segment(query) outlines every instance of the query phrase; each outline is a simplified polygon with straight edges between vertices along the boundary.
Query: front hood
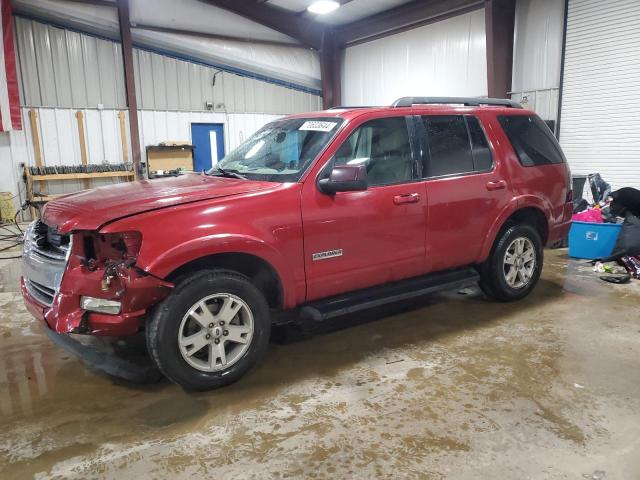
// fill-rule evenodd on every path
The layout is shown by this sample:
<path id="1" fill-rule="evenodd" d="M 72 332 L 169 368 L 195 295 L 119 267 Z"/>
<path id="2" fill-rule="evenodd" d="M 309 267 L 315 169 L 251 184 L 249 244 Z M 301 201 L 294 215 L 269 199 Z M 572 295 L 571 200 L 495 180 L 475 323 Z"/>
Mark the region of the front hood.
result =
<path id="1" fill-rule="evenodd" d="M 76 230 L 96 230 L 105 224 L 118 219 L 148 211 L 198 201 L 258 191 L 277 187 L 274 183 L 208 176 L 196 174 L 188 174 L 172 178 L 122 183 L 97 188 L 63 196 L 46 204 L 42 216 L 46 224 L 57 228 L 60 233 L 66 233 Z"/>

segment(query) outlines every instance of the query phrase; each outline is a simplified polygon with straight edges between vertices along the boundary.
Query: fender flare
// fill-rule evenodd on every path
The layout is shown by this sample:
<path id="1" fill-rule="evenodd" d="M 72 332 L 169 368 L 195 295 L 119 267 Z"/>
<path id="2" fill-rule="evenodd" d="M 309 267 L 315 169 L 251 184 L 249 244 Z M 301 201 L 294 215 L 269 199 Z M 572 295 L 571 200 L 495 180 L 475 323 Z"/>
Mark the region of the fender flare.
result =
<path id="1" fill-rule="evenodd" d="M 295 278 L 292 270 L 288 267 L 286 262 L 277 250 L 258 238 L 249 235 L 239 234 L 212 234 L 179 244 L 143 265 L 138 265 L 146 272 L 160 278 L 165 278 L 178 268 L 200 258 L 218 254 L 231 253 L 247 254 L 258 258 L 270 265 L 279 277 L 282 290 L 283 299 L 285 307 L 296 304 Z"/>
<path id="2" fill-rule="evenodd" d="M 527 208 L 534 208 L 540 211 L 546 219 L 548 228 L 550 228 L 549 222 L 551 207 L 550 203 L 534 195 L 523 195 L 514 198 L 503 208 L 492 224 L 484 239 L 478 260 L 478 263 L 481 263 L 487 259 L 495 242 L 498 234 L 508 219 L 518 211 Z"/>

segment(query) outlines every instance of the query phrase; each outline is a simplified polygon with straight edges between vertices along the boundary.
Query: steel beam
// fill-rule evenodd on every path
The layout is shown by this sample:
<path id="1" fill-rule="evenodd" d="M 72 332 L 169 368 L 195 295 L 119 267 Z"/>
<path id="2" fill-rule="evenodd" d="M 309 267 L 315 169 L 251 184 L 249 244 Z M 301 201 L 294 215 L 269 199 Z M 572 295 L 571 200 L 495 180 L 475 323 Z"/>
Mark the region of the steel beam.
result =
<path id="1" fill-rule="evenodd" d="M 336 43 L 341 46 L 349 46 L 373 40 L 455 16 L 482 8 L 484 8 L 485 0 L 416 0 L 397 7 L 336 28 Z"/>
<path id="2" fill-rule="evenodd" d="M 486 51 L 487 57 L 487 74 L 488 96 L 495 98 L 508 98 L 508 93 L 511 89 L 513 57 L 513 50 L 515 15 L 515 0 L 487 0 L 485 10 Z"/>
<path id="3" fill-rule="evenodd" d="M 133 51 L 129 10 L 129 4 L 128 0 L 118 0 L 118 14 L 120 30 L 120 37 L 122 49 L 125 81 L 126 98 L 129 115 L 129 127 L 131 140 L 132 158 L 136 178 L 140 178 L 142 173 L 140 168 L 141 154 L 138 118 L 138 113 L 135 86 L 135 75 L 133 63 Z"/>
<path id="4" fill-rule="evenodd" d="M 326 28 L 324 32 L 321 50 L 319 51 L 323 101 L 323 108 L 327 109 L 341 104 L 341 59 L 344 49 L 338 47 L 335 41 L 335 34 L 331 28 Z"/>
<path id="5" fill-rule="evenodd" d="M 299 16 L 286 10 L 249 0 L 199 0 L 212 5 L 230 11 L 246 18 L 289 36 L 304 45 L 313 49 L 320 50 L 322 46 L 322 39 L 324 27 L 318 22 L 305 18 Z"/>

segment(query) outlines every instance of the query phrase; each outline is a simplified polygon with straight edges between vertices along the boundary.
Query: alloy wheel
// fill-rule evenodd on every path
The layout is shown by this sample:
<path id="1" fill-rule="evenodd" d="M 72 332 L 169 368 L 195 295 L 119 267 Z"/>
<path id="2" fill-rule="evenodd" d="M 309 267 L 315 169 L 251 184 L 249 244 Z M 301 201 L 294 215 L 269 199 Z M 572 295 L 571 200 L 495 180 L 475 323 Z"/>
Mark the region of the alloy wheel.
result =
<path id="1" fill-rule="evenodd" d="M 520 289 L 526 287 L 531 280 L 534 274 L 536 266 L 536 252 L 533 243 L 529 238 L 523 237 L 518 237 L 511 242 L 505 252 L 503 263 L 503 267 L 505 279 L 509 287 L 516 289 Z"/>
<path id="2" fill-rule="evenodd" d="M 227 369 L 236 363 L 245 353 L 250 345 L 254 330 L 254 319 L 250 308 L 242 299 L 232 294 L 221 293 L 208 296 L 193 304 L 182 319 L 178 332 L 178 344 L 181 355 L 187 363 L 198 370 L 205 372 L 215 372 Z"/>

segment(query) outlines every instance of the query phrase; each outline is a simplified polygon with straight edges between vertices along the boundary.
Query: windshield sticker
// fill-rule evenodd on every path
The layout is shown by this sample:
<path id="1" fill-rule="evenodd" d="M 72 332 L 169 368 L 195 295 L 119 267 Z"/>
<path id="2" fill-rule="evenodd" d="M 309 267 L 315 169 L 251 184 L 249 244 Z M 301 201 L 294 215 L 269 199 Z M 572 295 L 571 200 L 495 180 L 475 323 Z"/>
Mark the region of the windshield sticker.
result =
<path id="1" fill-rule="evenodd" d="M 322 121 L 307 121 L 298 129 L 301 131 L 311 131 L 330 132 L 334 129 L 337 124 L 336 122 Z"/>

